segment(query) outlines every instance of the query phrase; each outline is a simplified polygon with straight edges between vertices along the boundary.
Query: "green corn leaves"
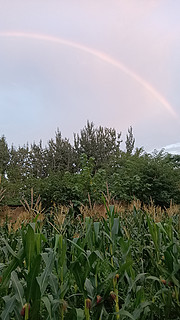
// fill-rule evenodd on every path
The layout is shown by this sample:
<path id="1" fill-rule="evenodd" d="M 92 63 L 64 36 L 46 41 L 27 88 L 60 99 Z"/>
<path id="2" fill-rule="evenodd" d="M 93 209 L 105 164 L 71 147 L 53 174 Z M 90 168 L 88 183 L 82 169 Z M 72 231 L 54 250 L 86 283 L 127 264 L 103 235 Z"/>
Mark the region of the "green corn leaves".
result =
<path id="1" fill-rule="evenodd" d="M 22 285 L 19 280 L 16 272 L 14 271 L 12 271 L 11 276 L 12 285 L 14 290 L 16 299 L 20 304 L 21 308 L 23 307 L 24 303 L 24 290 Z"/>
<path id="2" fill-rule="evenodd" d="M 44 253 L 43 255 L 43 259 L 44 259 L 46 265 L 44 270 L 42 274 L 41 275 L 37 277 L 37 281 L 39 285 L 41 294 L 41 296 L 43 296 L 46 289 L 48 285 L 49 281 L 49 277 L 52 271 L 54 259 L 53 254 L 51 251 L 49 254 Z"/>
<path id="3" fill-rule="evenodd" d="M 126 213 L 124 216 L 116 212 L 114 206 L 106 206 L 107 214 L 107 219 L 96 221 L 89 217 L 71 221 L 70 217 L 66 218 L 63 226 L 58 229 L 51 219 L 51 223 L 39 226 L 37 221 L 25 225 L 15 233 L 8 238 L 7 233 L 1 226 L 0 273 L 0 309 L 1 319 L 21 319 L 26 306 L 26 319 L 32 320 L 54 320 L 59 319 L 64 320 L 73 319 L 114 320 L 118 319 L 123 320 L 132 319 L 137 320 L 160 319 L 180 319 L 180 237 L 175 219 L 165 219 L 160 222 L 155 222 L 148 214 L 134 208 L 132 212 Z"/>
<path id="4" fill-rule="evenodd" d="M 13 310 L 15 306 L 16 298 L 15 296 L 9 297 L 10 296 L 5 296 L 6 297 L 3 297 L 4 302 L 5 300 L 5 307 L 1 315 L 1 319 L 4 320 L 8 320 L 10 319 L 10 315 Z"/>

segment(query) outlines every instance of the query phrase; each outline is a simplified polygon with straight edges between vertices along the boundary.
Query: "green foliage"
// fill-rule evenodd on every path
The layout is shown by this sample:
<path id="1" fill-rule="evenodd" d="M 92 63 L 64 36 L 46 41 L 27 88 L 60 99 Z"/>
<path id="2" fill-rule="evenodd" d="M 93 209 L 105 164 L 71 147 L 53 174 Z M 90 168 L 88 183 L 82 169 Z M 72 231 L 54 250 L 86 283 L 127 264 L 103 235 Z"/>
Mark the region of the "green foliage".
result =
<path id="1" fill-rule="evenodd" d="M 73 171 L 73 166 L 75 159 L 74 160 L 75 155 L 74 151 L 68 139 L 63 139 L 61 133 L 58 128 L 56 133 L 55 142 L 53 139 L 49 140 L 48 145 L 48 146 L 45 150 L 46 154 L 47 168 L 48 173 L 52 171 L 55 172 Z"/>
<path id="2" fill-rule="evenodd" d="M 128 134 L 126 136 L 126 140 L 125 142 L 126 146 L 126 150 L 128 154 L 132 154 L 133 148 L 134 150 L 135 139 L 133 135 L 132 129 L 131 125 L 129 129 L 128 127 Z"/>
<path id="3" fill-rule="evenodd" d="M 116 130 L 111 128 L 104 128 L 100 125 L 99 128 L 95 128 L 93 122 L 87 121 L 87 125 L 81 130 L 80 134 L 74 134 L 74 145 L 75 151 L 80 158 L 81 154 L 86 154 L 88 159 L 93 157 L 95 161 L 95 171 L 102 167 L 109 162 L 112 157 L 119 154 L 120 148 L 120 143 L 122 142 L 121 137 L 121 133 L 116 133 Z"/>
<path id="4" fill-rule="evenodd" d="M 107 220 L 95 221 L 88 217 L 84 220 L 72 220 L 72 211 L 68 213 L 62 226 L 55 225 L 55 220 L 50 222 L 48 216 L 44 222 L 44 226 L 40 225 L 37 215 L 33 222 L 22 226 L 15 232 L 8 231 L 5 225 L 0 227 L 0 280 L 0 307 L 1 319 L 20 319 L 23 313 L 26 319 L 73 319 L 91 319 L 95 320 L 104 319 L 134 319 L 138 320 L 163 319 L 179 319 L 180 315 L 179 299 L 180 295 L 180 243 L 178 217 L 165 218 L 160 222 L 155 222 L 147 213 L 135 208 L 124 215 L 120 212 L 116 212 L 114 206 L 107 206 L 105 201 Z M 76 236 L 75 224 L 79 231 L 79 236 Z"/>
<path id="5" fill-rule="evenodd" d="M 42 148 L 42 142 L 41 140 L 37 146 L 35 142 L 31 145 L 31 147 L 29 151 L 29 160 L 31 171 L 31 176 L 35 178 L 44 178 L 47 176 L 48 166 L 48 161 L 47 150 Z"/>
<path id="6" fill-rule="evenodd" d="M 102 203 L 101 195 L 106 189 L 108 184 L 111 195 L 118 201 L 130 202 L 134 197 L 147 204 L 151 200 L 157 205 L 169 207 L 171 200 L 174 203 L 180 203 L 180 175 L 179 156 L 166 154 L 162 151 L 148 154 L 142 148 L 134 150 L 135 139 L 132 131 L 132 127 L 129 128 L 125 143 L 126 145 L 126 152 L 120 151 L 121 137 L 121 133 L 117 133 L 115 129 L 100 126 L 96 128 L 92 122 L 87 121 L 87 125 L 80 131 L 80 134 L 74 134 L 74 146 L 72 146 L 68 139 L 64 139 L 58 128 L 54 139 L 50 139 L 47 146 L 43 148 L 41 140 L 38 144 L 19 146 L 17 149 L 12 146 L 9 150 L 4 135 L 0 140 L 0 163 L 1 185 L 6 190 L 3 200 L 1 204 L 14 205 L 19 205 L 23 197 L 29 200 L 30 191 L 32 187 L 35 194 L 40 196 L 45 207 L 50 207 L 54 202 L 58 204 L 80 203 L 87 204 L 90 198 L 92 204 L 95 202 Z"/>
<path id="7" fill-rule="evenodd" d="M 6 173 L 7 169 L 7 165 L 9 161 L 9 152 L 8 145 L 6 141 L 5 136 L 2 136 L 0 139 L 0 175 L 4 175 Z"/>
<path id="8" fill-rule="evenodd" d="M 25 181 L 26 179 L 30 174 L 29 152 L 29 146 L 27 145 L 28 146 L 19 147 L 17 151 L 12 145 L 10 152 L 10 160 L 8 164 L 7 172 L 8 180 L 14 183 L 17 181 Z"/>
<path id="9" fill-rule="evenodd" d="M 145 153 L 140 156 L 135 154 L 130 156 L 127 154 L 122 154 L 120 158 L 116 162 L 115 167 L 110 171 L 111 175 L 109 180 L 110 190 L 115 198 L 128 201 L 133 199 L 135 197 L 146 203 L 150 203 L 151 198 L 156 205 L 165 206 L 169 206 L 171 200 L 178 204 L 180 200 L 180 191 L 179 186 L 180 178 L 178 169 L 174 168 L 173 164 L 168 161 L 168 156 L 167 156 L 161 152 L 150 155 Z"/>

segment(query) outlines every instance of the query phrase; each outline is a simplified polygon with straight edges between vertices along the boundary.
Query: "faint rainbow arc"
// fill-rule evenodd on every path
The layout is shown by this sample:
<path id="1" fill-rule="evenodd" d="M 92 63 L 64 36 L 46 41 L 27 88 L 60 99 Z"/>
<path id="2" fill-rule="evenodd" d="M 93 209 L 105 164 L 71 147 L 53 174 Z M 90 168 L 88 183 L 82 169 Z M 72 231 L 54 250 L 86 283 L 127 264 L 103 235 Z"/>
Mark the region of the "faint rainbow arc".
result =
<path id="1" fill-rule="evenodd" d="M 76 49 L 81 50 L 100 59 L 101 60 L 117 68 L 134 80 L 138 83 L 160 102 L 164 107 L 172 116 L 177 117 L 177 115 L 170 103 L 167 101 L 165 97 L 163 97 L 161 93 L 160 93 L 149 83 L 133 71 L 131 70 L 118 60 L 115 59 L 105 53 L 102 52 L 92 48 L 79 43 L 68 40 L 61 38 L 42 34 L 38 34 L 21 32 L 16 32 L 12 31 L 14 32 L 0 32 L 0 37 L 9 37 L 26 38 L 46 41 L 60 44 L 75 48 Z"/>

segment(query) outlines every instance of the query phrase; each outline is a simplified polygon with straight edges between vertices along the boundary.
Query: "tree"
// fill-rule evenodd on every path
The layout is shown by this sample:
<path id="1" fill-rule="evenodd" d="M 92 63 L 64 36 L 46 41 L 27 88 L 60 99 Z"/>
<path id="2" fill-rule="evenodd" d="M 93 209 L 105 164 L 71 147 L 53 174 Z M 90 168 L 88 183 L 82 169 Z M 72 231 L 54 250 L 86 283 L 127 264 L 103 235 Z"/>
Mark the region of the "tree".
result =
<path id="1" fill-rule="evenodd" d="M 21 147 L 19 146 L 17 150 L 16 149 L 12 144 L 9 154 L 10 154 L 10 157 L 7 170 L 7 172 L 8 180 L 12 182 L 21 181 L 25 181 L 28 176 L 29 178 L 31 171 L 31 169 L 29 157 L 29 148 L 28 144 Z"/>
<path id="2" fill-rule="evenodd" d="M 119 157 L 119 166 L 117 162 L 116 167 L 111 169 L 111 173 L 108 178 L 108 182 L 110 187 L 110 191 L 116 200 L 121 200 L 130 201 L 135 197 L 145 203 L 149 203 L 152 199 L 155 205 L 166 206 L 167 208 L 170 204 L 171 200 L 175 203 L 180 203 L 180 170 L 174 167 L 172 163 L 167 160 L 167 156 L 161 152 L 152 154 L 144 153 L 140 156 L 136 154 L 130 155 L 124 153 L 120 159 Z"/>
<path id="3" fill-rule="evenodd" d="M 8 144 L 7 144 L 5 136 L 3 135 L 0 139 L 0 175 L 5 175 L 6 171 L 7 171 L 7 167 L 9 160 L 10 156 L 9 153 Z"/>
<path id="4" fill-rule="evenodd" d="M 95 160 L 95 171 L 104 166 L 105 166 L 112 157 L 119 155 L 120 149 L 120 143 L 122 142 L 121 137 L 121 133 L 117 133 L 115 129 L 99 126 L 97 129 L 92 122 L 87 121 L 87 125 L 80 131 L 80 134 L 74 134 L 74 148 L 79 160 L 82 154 L 86 154 L 88 159 L 92 156 Z"/>
<path id="5" fill-rule="evenodd" d="M 63 139 L 61 133 L 58 128 L 56 133 L 55 140 L 55 142 L 53 139 L 49 140 L 48 145 L 46 149 L 47 165 L 49 173 L 51 171 L 57 172 L 58 171 L 68 171 L 72 172 L 73 170 L 74 156 L 74 151 L 68 139 Z"/>
<path id="6" fill-rule="evenodd" d="M 132 129 L 131 125 L 129 129 L 128 127 L 128 134 L 126 136 L 126 140 L 125 142 L 126 146 L 126 150 L 128 154 L 132 154 L 133 148 L 134 150 L 135 139 L 133 135 Z"/>
<path id="7" fill-rule="evenodd" d="M 31 175 L 36 178 L 43 178 L 47 176 L 47 154 L 46 150 L 44 150 L 42 146 L 42 142 L 41 139 L 38 146 L 35 142 L 31 145 L 31 148 L 29 152 L 29 156 L 31 168 Z"/>

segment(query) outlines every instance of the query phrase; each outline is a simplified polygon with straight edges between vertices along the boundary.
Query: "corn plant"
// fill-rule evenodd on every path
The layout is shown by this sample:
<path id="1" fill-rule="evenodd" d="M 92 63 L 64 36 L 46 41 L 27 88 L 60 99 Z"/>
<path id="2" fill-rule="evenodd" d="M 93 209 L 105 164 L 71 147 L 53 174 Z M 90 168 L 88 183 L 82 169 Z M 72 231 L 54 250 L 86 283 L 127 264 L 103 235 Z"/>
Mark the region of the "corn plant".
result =
<path id="1" fill-rule="evenodd" d="M 157 222 L 147 212 L 135 207 L 130 211 L 122 214 L 106 202 L 106 218 L 94 221 L 92 217 L 75 217 L 72 207 L 63 215 L 63 219 L 57 219 L 57 212 L 54 207 L 54 218 L 53 211 L 40 221 L 37 213 L 31 222 L 22 224 L 18 230 L 8 229 L 8 220 L 0 229 L 0 255 L 1 259 L 0 268 L 0 310 L 2 319 L 30 319 L 54 320 L 59 319 L 66 320 L 70 319 L 75 320 L 125 320 L 129 319 L 138 320 L 178 319 L 180 315 L 180 260 L 179 217 L 175 216 L 170 217 L 165 216 L 161 221 Z"/>

